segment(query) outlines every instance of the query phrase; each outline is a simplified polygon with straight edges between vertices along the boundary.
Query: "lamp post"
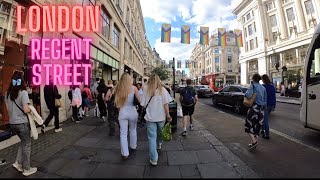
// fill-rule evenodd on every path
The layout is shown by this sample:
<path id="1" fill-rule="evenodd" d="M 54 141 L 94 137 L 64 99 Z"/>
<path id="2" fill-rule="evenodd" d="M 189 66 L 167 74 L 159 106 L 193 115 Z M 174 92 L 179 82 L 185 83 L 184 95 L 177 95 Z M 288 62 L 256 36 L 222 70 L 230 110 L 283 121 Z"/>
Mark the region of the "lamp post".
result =
<path id="1" fill-rule="evenodd" d="M 173 92 L 173 96 L 175 99 L 175 58 L 173 58 L 173 67 L 172 65 L 173 73 L 173 83 L 174 87 L 173 90 L 174 88 Z"/>

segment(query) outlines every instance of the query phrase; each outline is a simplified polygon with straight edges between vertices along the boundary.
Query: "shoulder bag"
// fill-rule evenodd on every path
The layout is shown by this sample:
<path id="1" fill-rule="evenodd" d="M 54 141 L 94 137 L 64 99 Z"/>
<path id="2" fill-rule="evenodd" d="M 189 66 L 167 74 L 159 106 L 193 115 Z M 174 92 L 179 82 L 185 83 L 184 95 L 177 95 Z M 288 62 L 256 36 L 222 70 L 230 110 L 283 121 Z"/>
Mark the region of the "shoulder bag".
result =
<path id="1" fill-rule="evenodd" d="M 153 95 L 148 102 L 145 108 L 143 108 L 139 117 L 139 122 L 143 122 L 144 118 L 146 114 L 146 110 L 150 102 L 153 97 Z"/>
<path id="2" fill-rule="evenodd" d="M 22 113 L 26 115 L 29 122 L 30 127 L 31 131 L 30 129 L 31 138 L 32 136 L 34 140 L 37 140 L 38 138 L 38 132 L 36 126 L 34 122 L 36 117 L 33 115 L 30 114 L 32 113 L 25 113 L 21 107 L 14 101 L 14 102 L 18 108 L 22 111 Z"/>
<path id="3" fill-rule="evenodd" d="M 244 97 L 243 104 L 244 106 L 248 107 L 252 107 L 253 104 L 256 99 L 256 93 L 254 92 L 252 96 L 250 97 L 252 98 L 248 98 Z M 253 92 L 255 88 L 254 87 L 256 86 L 253 85 Z"/>

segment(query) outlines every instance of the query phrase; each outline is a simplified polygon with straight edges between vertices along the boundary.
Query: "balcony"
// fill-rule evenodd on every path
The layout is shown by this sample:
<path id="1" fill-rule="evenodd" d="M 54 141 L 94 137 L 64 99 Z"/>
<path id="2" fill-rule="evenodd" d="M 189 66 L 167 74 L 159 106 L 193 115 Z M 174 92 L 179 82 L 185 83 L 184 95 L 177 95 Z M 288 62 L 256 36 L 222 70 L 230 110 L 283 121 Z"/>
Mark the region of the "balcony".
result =
<path id="1" fill-rule="evenodd" d="M 123 13 L 119 4 L 118 2 L 116 5 L 116 7 L 117 9 L 121 17 L 122 17 Z"/>

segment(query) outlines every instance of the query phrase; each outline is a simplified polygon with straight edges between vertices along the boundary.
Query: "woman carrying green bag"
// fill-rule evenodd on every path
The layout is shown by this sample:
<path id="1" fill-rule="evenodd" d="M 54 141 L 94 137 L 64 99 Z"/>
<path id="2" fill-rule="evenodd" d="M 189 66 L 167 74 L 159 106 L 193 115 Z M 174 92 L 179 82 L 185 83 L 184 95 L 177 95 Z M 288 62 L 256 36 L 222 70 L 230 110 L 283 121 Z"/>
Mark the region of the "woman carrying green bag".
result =
<path id="1" fill-rule="evenodd" d="M 145 112 L 146 110 L 146 114 L 144 117 L 147 123 L 147 133 L 149 145 L 150 164 L 156 167 L 158 159 L 158 154 L 157 149 L 159 150 L 161 149 L 162 141 L 160 134 L 161 131 L 164 126 L 166 120 L 171 123 L 172 119 L 169 113 L 169 104 L 173 99 L 167 91 L 162 85 L 160 79 L 157 75 L 152 75 L 149 79 L 144 91 L 141 102 L 141 106 L 146 107 Z"/>

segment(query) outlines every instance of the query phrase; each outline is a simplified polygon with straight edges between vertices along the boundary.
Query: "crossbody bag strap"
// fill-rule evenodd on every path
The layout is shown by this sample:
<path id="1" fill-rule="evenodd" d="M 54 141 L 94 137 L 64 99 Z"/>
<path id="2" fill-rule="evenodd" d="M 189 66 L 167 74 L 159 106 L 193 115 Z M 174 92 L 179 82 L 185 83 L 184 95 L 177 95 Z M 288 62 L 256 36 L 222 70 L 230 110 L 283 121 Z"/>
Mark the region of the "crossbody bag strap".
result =
<path id="1" fill-rule="evenodd" d="M 22 109 L 15 101 L 14 99 L 14 102 L 19 109 L 26 115 L 27 115 Z"/>
<path id="2" fill-rule="evenodd" d="M 148 106 L 150 102 L 153 97 L 153 95 L 148 102 L 145 108 L 145 110 Z"/>

